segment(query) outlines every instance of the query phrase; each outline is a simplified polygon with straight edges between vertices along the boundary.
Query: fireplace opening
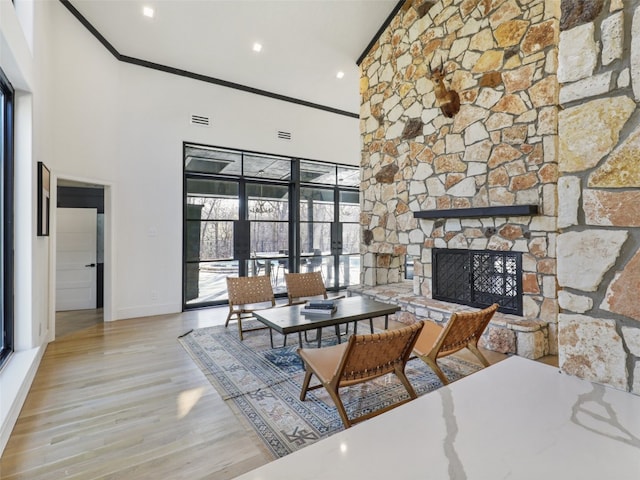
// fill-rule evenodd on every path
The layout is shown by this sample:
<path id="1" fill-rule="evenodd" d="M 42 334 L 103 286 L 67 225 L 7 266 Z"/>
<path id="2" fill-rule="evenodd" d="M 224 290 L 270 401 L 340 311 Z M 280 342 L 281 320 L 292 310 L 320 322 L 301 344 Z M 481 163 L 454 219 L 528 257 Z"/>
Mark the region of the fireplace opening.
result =
<path id="1" fill-rule="evenodd" d="M 483 308 L 497 302 L 500 306 L 499 311 L 506 313 L 522 316 L 522 253 L 516 252 L 463 250 L 451 249 L 432 249 L 432 256 L 433 278 L 433 299 Z"/>

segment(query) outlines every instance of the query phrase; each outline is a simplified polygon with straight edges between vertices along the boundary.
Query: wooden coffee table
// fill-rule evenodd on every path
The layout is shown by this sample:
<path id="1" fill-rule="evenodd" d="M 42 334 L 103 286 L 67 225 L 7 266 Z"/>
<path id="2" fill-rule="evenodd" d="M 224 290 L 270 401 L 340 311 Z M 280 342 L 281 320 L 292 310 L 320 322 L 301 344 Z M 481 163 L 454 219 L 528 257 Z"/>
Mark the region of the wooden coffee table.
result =
<path id="1" fill-rule="evenodd" d="M 254 317 L 270 328 L 270 336 L 274 330 L 283 335 L 297 333 L 302 348 L 302 333 L 311 330 L 318 330 L 318 347 L 321 346 L 320 328 L 335 326 L 337 333 L 340 325 L 361 320 L 371 319 L 381 316 L 385 316 L 385 329 L 388 329 L 388 316 L 400 310 L 399 306 L 384 303 L 360 296 L 346 298 L 335 300 L 336 310 L 333 314 L 303 314 L 299 312 L 305 305 L 296 305 L 266 309 L 254 312 Z M 340 334 L 337 339 L 340 341 Z M 273 338 L 271 344 L 273 348 Z"/>

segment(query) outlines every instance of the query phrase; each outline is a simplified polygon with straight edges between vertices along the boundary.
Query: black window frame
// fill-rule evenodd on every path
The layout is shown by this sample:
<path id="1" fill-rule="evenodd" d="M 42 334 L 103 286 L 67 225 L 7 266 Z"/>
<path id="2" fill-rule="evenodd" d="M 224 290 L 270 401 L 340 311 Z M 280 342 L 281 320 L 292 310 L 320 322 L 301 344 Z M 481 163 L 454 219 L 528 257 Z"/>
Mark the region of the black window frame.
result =
<path id="1" fill-rule="evenodd" d="M 278 258 L 291 273 L 299 271 L 300 266 L 297 262 L 301 259 L 301 247 L 299 243 L 300 215 L 299 209 L 301 188 L 318 188 L 332 190 L 334 197 L 334 217 L 331 222 L 331 255 L 334 259 L 334 284 L 326 286 L 328 291 L 337 291 L 346 286 L 339 283 L 338 264 L 342 251 L 341 224 L 339 220 L 339 201 L 341 192 L 350 192 L 360 196 L 359 185 L 347 183 L 342 179 L 341 170 L 352 170 L 357 171 L 359 167 L 284 155 L 260 152 L 183 141 L 183 216 L 182 307 L 183 311 L 227 304 L 229 299 L 223 299 L 191 303 L 187 299 L 187 281 L 189 264 L 196 264 L 200 260 L 191 260 L 186 257 L 188 230 L 187 225 L 189 221 L 187 209 L 188 183 L 190 179 L 208 179 L 214 181 L 234 181 L 238 183 L 240 203 L 239 208 L 239 219 L 234 221 L 236 231 L 244 227 L 247 234 L 234 235 L 234 260 L 239 261 L 238 270 L 241 276 L 247 275 L 250 246 L 242 240 L 248 237 L 248 229 L 251 222 L 248 218 L 247 206 L 242 199 L 246 198 L 246 187 L 255 184 L 281 186 L 288 186 L 290 199 L 289 218 L 286 223 L 290 224 L 287 258 Z M 209 172 L 197 166 L 189 170 L 185 162 L 188 148 L 197 148 L 210 149 L 238 155 L 241 166 L 239 174 L 228 174 L 223 171 Z M 286 178 L 265 178 L 248 175 L 245 169 L 245 157 L 254 155 L 271 157 L 291 161 L 291 169 Z M 306 163 L 322 166 L 329 172 L 333 170 L 334 184 L 324 182 L 322 179 L 301 181 L 301 163 Z M 245 255 L 236 258 L 237 250 L 242 250 Z M 286 293 L 276 292 L 276 297 L 286 297 Z"/>
<path id="2" fill-rule="evenodd" d="M 0 368 L 4 365 L 14 349 L 14 217 L 14 157 L 13 153 L 14 141 L 14 89 L 4 73 L 0 67 L 0 87 L 3 117 L 0 123 L 2 139 L 0 155 L 0 175 L 2 192 L 1 209 L 2 222 L 0 224 L 0 276 L 2 284 L 0 290 L 0 312 L 2 316 L 0 320 L 3 341 L 0 345 Z"/>

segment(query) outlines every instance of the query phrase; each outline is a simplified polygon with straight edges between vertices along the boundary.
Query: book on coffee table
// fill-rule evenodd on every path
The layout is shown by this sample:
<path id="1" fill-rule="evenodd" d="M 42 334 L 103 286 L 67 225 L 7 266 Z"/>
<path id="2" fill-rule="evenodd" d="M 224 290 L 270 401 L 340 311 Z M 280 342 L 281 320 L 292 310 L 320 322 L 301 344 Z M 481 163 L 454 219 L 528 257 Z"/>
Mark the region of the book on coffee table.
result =
<path id="1" fill-rule="evenodd" d="M 335 308 L 335 302 L 332 300 L 311 300 L 306 303 L 304 308 L 313 309 L 331 309 Z"/>
<path id="2" fill-rule="evenodd" d="M 306 315 L 330 315 L 336 312 L 336 307 L 330 308 L 310 308 L 304 307 L 300 309 L 300 313 Z"/>
<path id="3" fill-rule="evenodd" d="M 335 303 L 331 300 L 316 300 L 307 302 L 300 311 L 303 314 L 311 314 L 330 315 L 336 311 Z"/>

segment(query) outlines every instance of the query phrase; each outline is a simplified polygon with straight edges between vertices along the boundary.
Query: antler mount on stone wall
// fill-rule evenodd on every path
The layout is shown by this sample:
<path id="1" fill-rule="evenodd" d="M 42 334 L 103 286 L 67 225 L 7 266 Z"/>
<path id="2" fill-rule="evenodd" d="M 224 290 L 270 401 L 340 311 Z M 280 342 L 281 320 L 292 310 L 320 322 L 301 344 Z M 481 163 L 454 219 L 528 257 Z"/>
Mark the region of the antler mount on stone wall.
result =
<path id="1" fill-rule="evenodd" d="M 429 79 L 434 83 L 434 89 L 437 101 L 443 114 L 447 117 L 451 118 L 460 111 L 460 101 L 458 93 L 454 90 L 449 89 L 444 85 L 444 80 L 447 73 L 444 68 L 443 63 L 439 67 L 434 69 L 430 68 L 430 75 Z"/>

